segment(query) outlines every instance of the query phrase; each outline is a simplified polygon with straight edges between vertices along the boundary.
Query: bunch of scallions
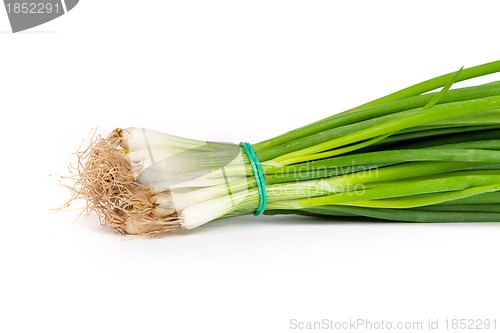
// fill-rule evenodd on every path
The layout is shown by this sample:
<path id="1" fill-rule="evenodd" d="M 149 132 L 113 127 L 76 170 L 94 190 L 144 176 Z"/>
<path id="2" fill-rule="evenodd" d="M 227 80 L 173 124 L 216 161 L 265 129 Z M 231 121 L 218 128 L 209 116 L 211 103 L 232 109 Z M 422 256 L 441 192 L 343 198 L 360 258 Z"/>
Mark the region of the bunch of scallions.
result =
<path id="1" fill-rule="evenodd" d="M 323 216 L 332 221 L 346 218 L 417 222 L 500 222 L 500 81 L 474 86 L 450 89 L 454 83 L 500 71 L 500 60 L 430 79 L 360 106 L 256 144 L 230 144 L 187 139 L 143 128 L 116 129 L 106 137 L 94 137 L 89 147 L 78 151 L 78 162 L 73 171 L 70 201 L 85 199 L 86 213 L 96 213 L 102 224 L 108 224 L 120 233 L 154 235 L 177 228 L 191 229 L 214 220 L 248 214 L 293 214 Z"/>

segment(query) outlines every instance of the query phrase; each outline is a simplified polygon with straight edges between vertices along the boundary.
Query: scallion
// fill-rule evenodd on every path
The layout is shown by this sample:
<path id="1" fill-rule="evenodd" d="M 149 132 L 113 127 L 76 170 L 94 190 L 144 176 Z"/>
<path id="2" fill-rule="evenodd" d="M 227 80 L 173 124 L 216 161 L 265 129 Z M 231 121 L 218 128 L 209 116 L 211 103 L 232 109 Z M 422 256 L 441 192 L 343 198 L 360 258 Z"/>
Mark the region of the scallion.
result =
<path id="1" fill-rule="evenodd" d="M 143 128 L 117 129 L 105 138 L 96 138 L 88 148 L 78 153 L 78 161 L 73 177 L 71 201 L 83 199 L 88 213 L 95 212 L 104 224 L 108 224 L 120 233 L 139 234 L 156 234 L 178 228 L 192 229 L 213 220 L 255 213 L 258 206 L 266 205 L 265 214 L 295 214 L 321 216 L 334 220 L 353 216 L 405 222 L 500 222 L 500 126 L 500 81 L 452 89 L 454 83 L 493 73 L 500 72 L 500 60 L 434 78 L 349 110 L 251 146 L 253 151 L 246 151 L 240 145 L 187 139 Z"/>

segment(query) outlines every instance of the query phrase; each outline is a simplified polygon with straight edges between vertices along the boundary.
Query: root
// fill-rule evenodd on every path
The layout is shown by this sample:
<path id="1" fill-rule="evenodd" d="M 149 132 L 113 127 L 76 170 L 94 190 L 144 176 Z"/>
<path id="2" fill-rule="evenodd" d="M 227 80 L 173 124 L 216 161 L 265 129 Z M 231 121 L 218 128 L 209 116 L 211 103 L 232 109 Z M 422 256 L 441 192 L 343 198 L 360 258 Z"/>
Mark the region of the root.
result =
<path id="1" fill-rule="evenodd" d="M 150 190 L 137 182 L 134 173 L 134 169 L 126 156 L 127 152 L 124 148 L 123 135 L 124 131 L 116 128 L 105 140 L 99 136 L 93 137 L 89 147 L 77 153 L 77 167 L 70 167 L 73 176 L 69 177 L 75 183 L 70 187 L 71 197 L 67 205 L 76 200 L 85 199 L 84 212 L 88 215 L 93 212 L 97 215 L 101 223 L 109 225 L 120 234 L 145 234 L 154 235 L 180 227 L 180 220 L 174 209 L 169 210 L 167 216 L 160 216 L 152 212 L 157 205 Z"/>

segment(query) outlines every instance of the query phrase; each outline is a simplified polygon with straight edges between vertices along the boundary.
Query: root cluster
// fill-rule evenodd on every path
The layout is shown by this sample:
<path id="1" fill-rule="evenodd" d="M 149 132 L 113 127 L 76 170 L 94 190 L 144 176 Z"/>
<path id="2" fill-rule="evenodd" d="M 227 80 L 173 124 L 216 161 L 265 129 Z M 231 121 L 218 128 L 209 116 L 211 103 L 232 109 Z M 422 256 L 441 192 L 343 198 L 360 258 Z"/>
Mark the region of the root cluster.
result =
<path id="1" fill-rule="evenodd" d="M 71 193 L 70 202 L 81 199 L 85 200 L 86 204 L 84 208 L 87 215 L 93 212 L 98 216 L 101 223 L 109 225 L 119 233 L 136 234 L 147 234 L 154 235 L 180 227 L 180 220 L 173 208 L 168 216 L 159 217 L 153 211 L 156 205 L 151 191 L 136 181 L 133 168 L 127 156 L 127 151 L 122 147 L 126 146 L 122 140 L 123 129 L 115 129 L 106 139 L 99 136 L 93 138 L 89 147 L 77 153 L 77 166 L 72 168 L 73 175 L 69 178 L 74 179 L 74 185 L 70 187 Z"/>

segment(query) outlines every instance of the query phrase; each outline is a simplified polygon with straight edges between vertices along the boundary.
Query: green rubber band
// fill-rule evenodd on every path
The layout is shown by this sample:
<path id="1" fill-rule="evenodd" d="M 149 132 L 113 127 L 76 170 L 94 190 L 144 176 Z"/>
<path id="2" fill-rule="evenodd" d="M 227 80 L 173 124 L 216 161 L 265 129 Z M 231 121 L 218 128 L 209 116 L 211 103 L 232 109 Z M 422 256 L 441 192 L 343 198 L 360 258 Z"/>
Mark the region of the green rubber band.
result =
<path id="1" fill-rule="evenodd" d="M 250 144 L 245 142 L 241 142 L 240 145 L 246 153 L 249 159 L 256 181 L 258 189 L 259 195 L 259 205 L 254 214 L 256 216 L 260 215 L 265 211 L 267 203 L 266 185 L 265 184 L 264 175 L 258 158 L 253 148 Z"/>

